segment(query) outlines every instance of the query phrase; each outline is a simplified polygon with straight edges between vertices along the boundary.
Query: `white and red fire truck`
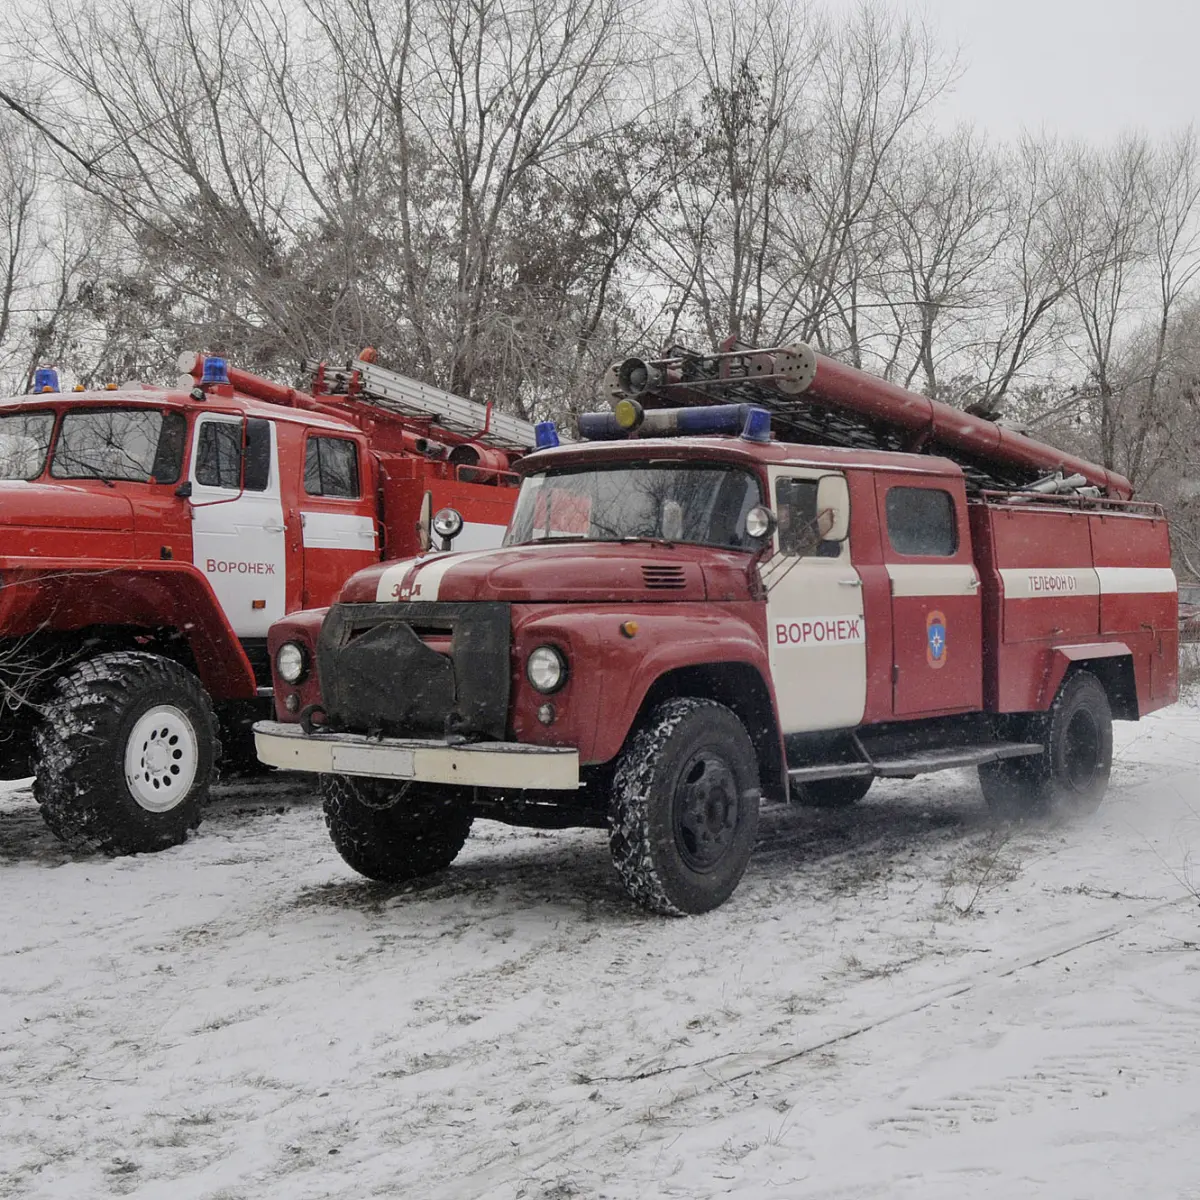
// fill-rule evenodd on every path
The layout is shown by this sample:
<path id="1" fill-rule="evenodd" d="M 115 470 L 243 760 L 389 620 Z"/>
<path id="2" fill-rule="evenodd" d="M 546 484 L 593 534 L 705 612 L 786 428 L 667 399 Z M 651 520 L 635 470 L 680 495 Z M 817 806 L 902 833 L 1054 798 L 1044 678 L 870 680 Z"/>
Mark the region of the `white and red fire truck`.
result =
<path id="1" fill-rule="evenodd" d="M 1133 720 L 1177 698 L 1177 600 L 1165 516 L 1156 505 L 1132 502 L 1128 480 L 994 423 L 900 389 L 799 346 L 759 352 L 730 342 L 711 355 L 673 348 L 661 360 L 620 363 L 605 382 L 613 410 L 580 417 L 581 443 L 533 452 L 518 465 L 524 480 L 503 548 L 384 562 L 353 575 L 329 612 L 298 612 L 271 627 L 270 653 L 305 670 L 275 681 L 277 720 L 254 726 L 264 762 L 321 773 L 327 822 L 336 848 L 353 868 L 376 880 L 401 880 L 449 865 L 477 814 L 532 826 L 607 825 L 613 860 L 627 892 L 652 911 L 695 914 L 723 903 L 742 878 L 755 838 L 761 794 L 840 806 L 861 799 L 874 780 L 973 765 L 988 803 L 1005 816 L 1088 811 L 1101 801 L 1110 774 L 1113 718 Z"/>
<path id="2" fill-rule="evenodd" d="M 269 708 L 268 628 L 288 611 L 327 605 L 354 570 L 381 558 L 417 554 L 429 540 L 429 513 L 451 504 L 467 518 L 461 537 L 475 548 L 499 545 L 517 492 L 511 463 L 534 442 L 533 425 L 382 369 L 368 352 L 344 370 L 317 367 L 310 392 L 301 392 L 194 354 L 181 356 L 179 385 L 165 389 L 136 385 L 60 394 L 54 370 L 39 371 L 33 394 L 0 399 L 0 775 L 36 774 L 34 791 L 49 827 L 71 844 L 122 854 L 179 843 L 196 824 L 222 747 L 242 739 L 253 763 L 248 721 Z"/>

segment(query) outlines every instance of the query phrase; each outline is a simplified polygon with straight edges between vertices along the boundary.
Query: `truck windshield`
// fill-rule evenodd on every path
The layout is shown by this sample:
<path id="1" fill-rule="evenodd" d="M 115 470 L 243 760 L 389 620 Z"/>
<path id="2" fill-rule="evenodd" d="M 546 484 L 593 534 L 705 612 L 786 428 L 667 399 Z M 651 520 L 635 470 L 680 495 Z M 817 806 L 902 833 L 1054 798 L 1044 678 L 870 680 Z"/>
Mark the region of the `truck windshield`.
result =
<path id="1" fill-rule="evenodd" d="M 754 549 L 759 544 L 745 534 L 744 519 L 749 509 L 762 502 L 758 481 L 750 472 L 725 466 L 654 462 L 644 465 L 571 468 L 532 475 L 524 479 L 504 544 L 515 545 L 557 539 L 608 541 L 648 539 L 713 545 L 737 549 Z"/>
<path id="2" fill-rule="evenodd" d="M 187 420 L 182 414 L 145 408 L 127 409 L 105 408 L 68 412 L 64 417 L 51 464 L 51 476 L 58 478 L 93 478 L 139 482 L 171 483 L 177 480 L 181 470 Z"/>
<path id="3" fill-rule="evenodd" d="M 55 414 L 51 411 L 8 414 L 0 417 L 0 480 L 32 480 L 42 473 L 52 434 Z"/>

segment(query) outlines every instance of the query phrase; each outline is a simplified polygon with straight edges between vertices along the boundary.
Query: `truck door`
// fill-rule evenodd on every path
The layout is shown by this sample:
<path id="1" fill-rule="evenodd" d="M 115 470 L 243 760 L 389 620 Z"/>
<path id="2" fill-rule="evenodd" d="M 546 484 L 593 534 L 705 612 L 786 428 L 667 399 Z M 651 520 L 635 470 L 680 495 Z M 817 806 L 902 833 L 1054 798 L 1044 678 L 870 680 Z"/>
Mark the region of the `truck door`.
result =
<path id="1" fill-rule="evenodd" d="M 305 439 L 303 484 L 300 503 L 304 573 L 303 607 L 320 607 L 331 603 L 349 575 L 379 558 L 374 489 L 363 484 L 368 478 L 360 444 L 355 439 L 309 430 Z"/>
<path id="2" fill-rule="evenodd" d="M 980 579 L 973 560 L 963 485 L 955 476 L 879 475 L 875 484 L 885 564 L 891 584 L 893 635 L 893 710 L 896 717 L 979 709 L 982 705 L 982 645 Z"/>
<path id="3" fill-rule="evenodd" d="M 213 589 L 235 633 L 242 639 L 264 638 L 271 623 L 285 614 L 286 556 L 276 437 L 272 421 L 216 413 L 202 416 L 195 424 L 191 467 L 193 560 Z M 243 434 L 247 442 L 243 463 Z"/>
<path id="4" fill-rule="evenodd" d="M 849 539 L 839 544 L 820 541 L 816 500 L 818 480 L 831 472 L 818 469 L 770 467 L 768 474 L 778 526 L 772 558 L 763 566 L 762 577 L 767 590 L 769 658 L 783 733 L 852 728 L 861 723 L 866 699 L 866 642 L 861 581 L 851 563 Z"/>

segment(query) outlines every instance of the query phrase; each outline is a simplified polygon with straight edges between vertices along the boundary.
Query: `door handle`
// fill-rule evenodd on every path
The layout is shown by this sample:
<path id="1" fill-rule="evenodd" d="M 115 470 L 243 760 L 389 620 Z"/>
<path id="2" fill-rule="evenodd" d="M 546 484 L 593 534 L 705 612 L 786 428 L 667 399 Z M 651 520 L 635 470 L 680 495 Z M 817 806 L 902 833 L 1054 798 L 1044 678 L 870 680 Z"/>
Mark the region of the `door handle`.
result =
<path id="1" fill-rule="evenodd" d="M 973 591 L 978 590 L 981 586 L 981 580 L 977 577 L 970 579 L 967 585 L 969 589 Z"/>
<path id="2" fill-rule="evenodd" d="M 285 528 L 284 524 L 268 521 L 263 524 L 262 528 L 268 532 L 283 532 Z"/>
<path id="3" fill-rule="evenodd" d="M 861 587 L 862 583 L 861 579 L 857 578 L 851 579 L 840 579 L 837 581 L 840 586 L 851 587 Z"/>

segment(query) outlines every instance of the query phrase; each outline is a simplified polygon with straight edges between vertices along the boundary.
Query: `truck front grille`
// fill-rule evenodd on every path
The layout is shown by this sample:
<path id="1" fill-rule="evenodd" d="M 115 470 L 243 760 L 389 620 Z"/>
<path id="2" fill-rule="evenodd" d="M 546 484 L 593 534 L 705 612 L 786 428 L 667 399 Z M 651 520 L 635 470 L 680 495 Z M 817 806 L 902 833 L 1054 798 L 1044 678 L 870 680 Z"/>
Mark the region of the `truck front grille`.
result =
<path id="1" fill-rule="evenodd" d="M 414 602 L 408 603 L 334 605 L 322 626 L 317 653 L 323 705 L 330 728 L 395 736 L 437 736 L 456 732 L 469 737 L 504 739 L 510 686 L 510 605 L 503 603 L 477 602 L 465 603 Z"/>

